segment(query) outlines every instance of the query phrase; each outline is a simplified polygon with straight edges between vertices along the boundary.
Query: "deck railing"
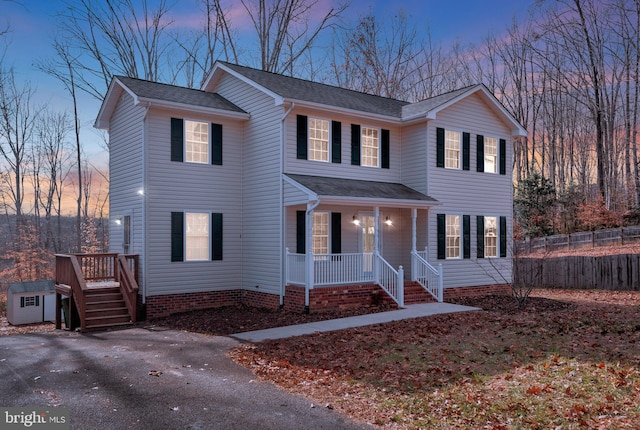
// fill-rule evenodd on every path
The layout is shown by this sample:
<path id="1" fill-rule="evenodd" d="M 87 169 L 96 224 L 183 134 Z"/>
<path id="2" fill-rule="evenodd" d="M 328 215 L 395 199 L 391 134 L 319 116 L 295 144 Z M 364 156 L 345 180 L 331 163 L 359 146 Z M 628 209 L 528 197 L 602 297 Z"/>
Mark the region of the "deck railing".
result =
<path id="1" fill-rule="evenodd" d="M 69 287 L 58 288 L 68 293 L 71 307 L 73 301 L 80 317 L 81 330 L 86 329 L 86 320 L 85 316 L 86 306 L 86 296 L 89 289 L 86 283 L 106 281 L 113 281 L 118 283 L 129 312 L 132 322 L 136 322 L 136 305 L 138 289 L 138 255 L 121 255 L 113 253 L 89 254 L 56 255 L 56 284 Z"/>
<path id="2" fill-rule="evenodd" d="M 412 280 L 417 282 L 439 302 L 443 302 L 443 273 L 442 264 L 439 264 L 437 269 L 427 261 L 427 250 L 423 251 L 414 251 L 411 253 L 412 259 Z"/>

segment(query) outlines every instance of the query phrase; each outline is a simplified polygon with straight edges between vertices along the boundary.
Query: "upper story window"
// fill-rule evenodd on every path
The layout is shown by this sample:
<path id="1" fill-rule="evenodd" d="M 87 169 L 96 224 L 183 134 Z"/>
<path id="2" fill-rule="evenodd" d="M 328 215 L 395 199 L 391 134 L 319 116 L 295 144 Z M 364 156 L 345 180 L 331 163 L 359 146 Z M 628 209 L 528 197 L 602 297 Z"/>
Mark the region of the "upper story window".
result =
<path id="1" fill-rule="evenodd" d="M 308 128 L 309 138 L 308 142 L 309 150 L 308 159 L 311 160 L 329 162 L 329 121 L 315 118 L 308 118 Z"/>
<path id="2" fill-rule="evenodd" d="M 498 163 L 498 142 L 496 138 L 485 137 L 484 142 L 484 172 L 497 173 Z"/>
<path id="3" fill-rule="evenodd" d="M 445 168 L 456 169 L 460 169 L 460 151 L 461 133 L 457 131 L 445 130 Z"/>
<path id="4" fill-rule="evenodd" d="M 371 167 L 379 167 L 380 153 L 379 130 L 374 128 L 362 127 L 361 130 L 361 140 L 362 160 L 361 165 Z"/>
<path id="5" fill-rule="evenodd" d="M 204 163 L 209 163 L 209 158 L 208 150 L 209 144 L 209 123 L 203 122 L 185 120 L 185 154 L 187 162 Z"/>

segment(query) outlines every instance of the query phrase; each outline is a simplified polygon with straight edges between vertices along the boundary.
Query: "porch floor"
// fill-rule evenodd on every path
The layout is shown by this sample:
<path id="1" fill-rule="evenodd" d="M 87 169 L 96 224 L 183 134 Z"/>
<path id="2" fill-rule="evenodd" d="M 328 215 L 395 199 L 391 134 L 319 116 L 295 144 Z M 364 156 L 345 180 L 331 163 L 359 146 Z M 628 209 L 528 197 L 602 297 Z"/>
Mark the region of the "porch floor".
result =
<path id="1" fill-rule="evenodd" d="M 419 304 L 409 305 L 402 309 L 344 318 L 261 330 L 239 333 L 230 336 L 243 341 L 254 342 L 258 342 L 270 339 L 279 339 L 310 334 L 318 332 L 325 332 L 370 325 L 415 318 L 425 317 L 440 314 L 481 310 L 478 308 L 446 303 L 425 303 Z"/>

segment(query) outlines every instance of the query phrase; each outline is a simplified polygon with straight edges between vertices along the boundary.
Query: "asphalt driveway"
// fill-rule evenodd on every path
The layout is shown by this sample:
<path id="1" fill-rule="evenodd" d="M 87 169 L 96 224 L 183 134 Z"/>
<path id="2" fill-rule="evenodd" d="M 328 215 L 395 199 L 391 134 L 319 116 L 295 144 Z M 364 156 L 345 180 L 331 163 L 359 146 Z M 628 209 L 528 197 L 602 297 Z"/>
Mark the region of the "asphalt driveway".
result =
<path id="1" fill-rule="evenodd" d="M 315 405 L 301 397 L 289 395 L 272 384 L 257 381 L 251 372 L 236 364 L 225 355 L 226 351 L 240 343 L 235 339 L 168 330 L 138 328 L 126 330 L 85 334 L 58 331 L 46 333 L 0 337 L 0 407 L 60 406 L 70 410 L 71 429 L 279 429 L 363 429 L 372 427 L 359 423 L 354 423 L 322 405 Z"/>

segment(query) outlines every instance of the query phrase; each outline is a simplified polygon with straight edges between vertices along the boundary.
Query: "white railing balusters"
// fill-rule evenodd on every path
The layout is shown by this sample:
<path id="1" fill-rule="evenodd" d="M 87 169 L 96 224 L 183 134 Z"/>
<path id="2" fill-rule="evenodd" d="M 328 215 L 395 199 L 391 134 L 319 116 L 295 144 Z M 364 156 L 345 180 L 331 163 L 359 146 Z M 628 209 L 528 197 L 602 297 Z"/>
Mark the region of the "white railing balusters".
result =
<path id="1" fill-rule="evenodd" d="M 437 269 L 427 262 L 427 250 L 423 252 L 417 251 L 412 252 L 412 274 L 415 276 L 413 280 L 417 282 L 428 292 L 440 302 L 443 302 L 443 273 L 442 264 L 439 264 Z"/>

